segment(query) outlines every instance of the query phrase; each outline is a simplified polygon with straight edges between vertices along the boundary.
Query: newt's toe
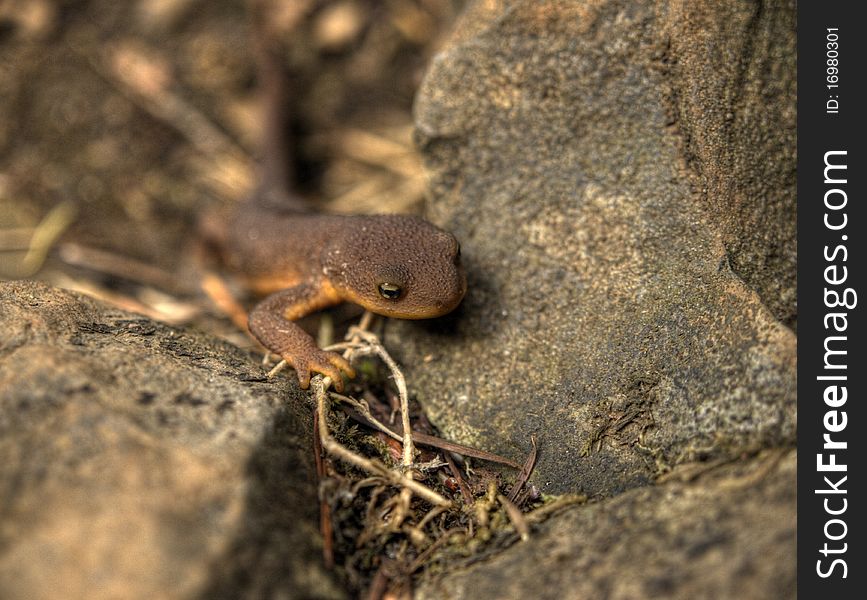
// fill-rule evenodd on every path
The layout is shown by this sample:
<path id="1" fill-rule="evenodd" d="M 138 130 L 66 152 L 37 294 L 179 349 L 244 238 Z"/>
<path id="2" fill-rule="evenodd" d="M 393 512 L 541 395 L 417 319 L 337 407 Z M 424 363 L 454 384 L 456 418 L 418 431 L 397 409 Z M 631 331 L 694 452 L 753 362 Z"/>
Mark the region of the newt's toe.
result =
<path id="1" fill-rule="evenodd" d="M 282 356 L 286 361 L 295 368 L 301 389 L 309 389 L 311 373 L 319 373 L 330 378 L 336 391 L 340 392 L 344 390 L 343 372 L 351 378 L 355 376 L 355 372 L 347 360 L 338 354 L 331 352 L 319 351 L 314 354 L 302 357 L 292 356 Z"/>
<path id="2" fill-rule="evenodd" d="M 305 390 L 309 388 L 310 382 L 310 372 L 306 367 L 295 366 L 296 372 L 299 382 L 300 387 Z"/>
<path id="3" fill-rule="evenodd" d="M 354 369 L 346 359 L 342 356 L 332 352 L 328 353 L 328 361 L 335 367 L 347 375 L 350 379 L 355 377 L 356 373 Z"/>

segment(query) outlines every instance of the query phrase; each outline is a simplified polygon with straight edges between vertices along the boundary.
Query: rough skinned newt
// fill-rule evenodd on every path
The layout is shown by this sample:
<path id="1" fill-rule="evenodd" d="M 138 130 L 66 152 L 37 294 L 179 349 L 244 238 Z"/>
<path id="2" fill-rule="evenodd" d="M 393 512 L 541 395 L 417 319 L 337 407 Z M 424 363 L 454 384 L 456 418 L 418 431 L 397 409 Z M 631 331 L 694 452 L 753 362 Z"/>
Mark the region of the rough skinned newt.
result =
<path id="1" fill-rule="evenodd" d="M 289 153 L 286 138 L 288 105 L 286 77 L 272 53 L 265 49 L 259 52 L 259 69 L 265 104 L 265 120 L 262 169 L 259 188 L 236 208 L 221 239 L 223 261 L 244 280 L 254 293 L 265 296 L 249 313 L 248 330 L 267 349 L 279 355 L 296 370 L 301 387 L 307 389 L 314 371 L 330 377 L 338 391 L 343 389 L 342 373 L 354 378 L 354 370 L 342 356 L 319 348 L 311 336 L 293 322 L 310 313 L 343 302 L 352 302 L 376 314 L 403 319 L 424 319 L 442 316 L 456 308 L 466 293 L 466 278 L 460 263 L 460 248 L 456 237 L 419 217 L 407 215 L 360 215 L 350 216 L 321 214 L 289 190 Z"/>

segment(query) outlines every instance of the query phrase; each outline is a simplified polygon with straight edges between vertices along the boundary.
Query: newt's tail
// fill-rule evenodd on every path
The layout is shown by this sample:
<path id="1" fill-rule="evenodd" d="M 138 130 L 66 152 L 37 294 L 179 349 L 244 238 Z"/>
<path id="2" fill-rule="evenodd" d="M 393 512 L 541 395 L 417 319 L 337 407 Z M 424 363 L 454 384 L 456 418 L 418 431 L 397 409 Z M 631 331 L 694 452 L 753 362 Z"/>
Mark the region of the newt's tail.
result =
<path id="1" fill-rule="evenodd" d="M 291 92 L 290 77 L 281 55 L 281 32 L 277 31 L 268 15 L 268 2 L 252 1 L 250 8 L 253 46 L 257 66 L 258 84 L 262 99 L 262 134 L 259 159 L 260 163 L 257 189 L 248 201 L 276 210 L 307 211 L 312 209 L 303 199 L 292 193 L 296 180 L 291 139 L 291 108 L 293 100 Z"/>

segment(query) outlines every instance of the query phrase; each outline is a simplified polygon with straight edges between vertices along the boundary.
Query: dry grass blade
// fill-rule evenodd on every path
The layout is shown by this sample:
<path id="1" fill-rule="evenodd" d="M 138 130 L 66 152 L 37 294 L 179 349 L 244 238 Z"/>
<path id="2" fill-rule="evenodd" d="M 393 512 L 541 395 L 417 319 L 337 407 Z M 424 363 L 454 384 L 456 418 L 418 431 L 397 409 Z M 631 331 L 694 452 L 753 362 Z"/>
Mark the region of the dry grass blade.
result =
<path id="1" fill-rule="evenodd" d="M 323 561 L 328 569 L 334 568 L 334 534 L 330 506 L 324 497 L 320 497 L 320 530 L 323 540 Z M 322 457 L 322 451 L 319 433 L 319 423 L 318 414 L 314 412 L 313 427 L 313 442 L 314 458 L 317 476 L 317 480 L 321 482 L 325 479 L 326 473 L 324 461 Z"/>
<path id="2" fill-rule="evenodd" d="M 412 432 L 413 439 L 417 444 L 451 452 L 461 455 L 506 465 L 515 468 L 521 468 L 522 465 L 502 456 L 489 452 L 453 442 L 448 441 L 438 437 L 418 432 Z"/>
<path id="3" fill-rule="evenodd" d="M 514 484 L 508 494 L 508 498 L 511 502 L 515 502 L 520 491 L 529 479 L 535 466 L 537 455 L 537 448 L 535 436 L 531 436 L 532 449 L 530 454 L 527 458 Z"/>
<path id="4" fill-rule="evenodd" d="M 468 446 L 448 441 L 435 436 L 416 431 L 411 432 L 413 442 L 417 445 L 430 447 L 461 455 L 507 465 L 518 469 L 522 468 L 522 465 L 502 456 Z M 342 407 L 343 411 L 353 419 L 360 423 L 372 427 L 398 441 L 403 442 L 403 430 L 401 426 L 396 432 L 377 419 L 371 414 L 367 405 L 360 401 L 335 392 L 329 392 L 330 396 L 355 408 Z"/>
<path id="5" fill-rule="evenodd" d="M 19 277 L 31 276 L 41 268 L 49 252 L 54 244 L 68 227 L 72 224 L 78 212 L 74 205 L 68 201 L 63 201 L 53 207 L 33 230 L 26 254 L 21 261 Z"/>
<path id="6" fill-rule="evenodd" d="M 184 292 L 192 292 L 194 288 L 188 285 L 175 274 L 135 259 L 104 250 L 89 247 L 75 243 L 66 243 L 59 246 L 59 258 L 67 264 L 98 272 L 103 274 L 136 282 L 145 285 L 149 285 L 164 290 L 176 290 Z"/>

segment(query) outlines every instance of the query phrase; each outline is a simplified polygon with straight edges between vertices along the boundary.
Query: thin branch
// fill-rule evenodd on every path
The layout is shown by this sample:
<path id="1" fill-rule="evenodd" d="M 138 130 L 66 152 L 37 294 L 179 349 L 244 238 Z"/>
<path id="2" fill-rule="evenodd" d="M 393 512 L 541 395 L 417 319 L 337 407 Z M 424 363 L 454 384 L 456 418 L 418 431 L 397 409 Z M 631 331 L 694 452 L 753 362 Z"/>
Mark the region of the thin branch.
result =
<path id="1" fill-rule="evenodd" d="M 375 353 L 383 360 L 391 371 L 399 394 L 403 432 L 403 466 L 406 471 L 411 470 L 414 458 L 414 450 L 410 420 L 408 394 L 405 379 L 396 363 L 381 344 L 375 335 L 362 329 L 361 326 L 350 329 L 350 335 L 359 337 L 369 344 L 369 349 L 358 349 L 349 351 L 350 355 Z"/>
<path id="2" fill-rule="evenodd" d="M 409 490 L 430 503 L 439 506 L 450 506 L 451 502 L 437 493 L 411 478 L 411 472 L 403 474 L 390 470 L 379 461 L 368 459 L 354 453 L 340 444 L 330 435 L 327 425 L 327 410 L 328 398 L 326 392 L 327 386 L 331 384 L 330 378 L 318 376 L 311 381 L 317 403 L 317 410 L 319 421 L 319 427 L 320 441 L 324 450 L 329 454 L 372 475 L 379 476 L 393 484 Z"/>
<path id="3" fill-rule="evenodd" d="M 347 396 L 334 392 L 329 392 L 331 397 L 345 403 L 349 404 L 355 408 L 355 410 L 344 408 L 345 412 L 353 419 L 374 428 L 399 442 L 403 442 L 403 437 L 390 429 L 371 414 L 368 406 L 365 402 L 359 401 Z"/>

